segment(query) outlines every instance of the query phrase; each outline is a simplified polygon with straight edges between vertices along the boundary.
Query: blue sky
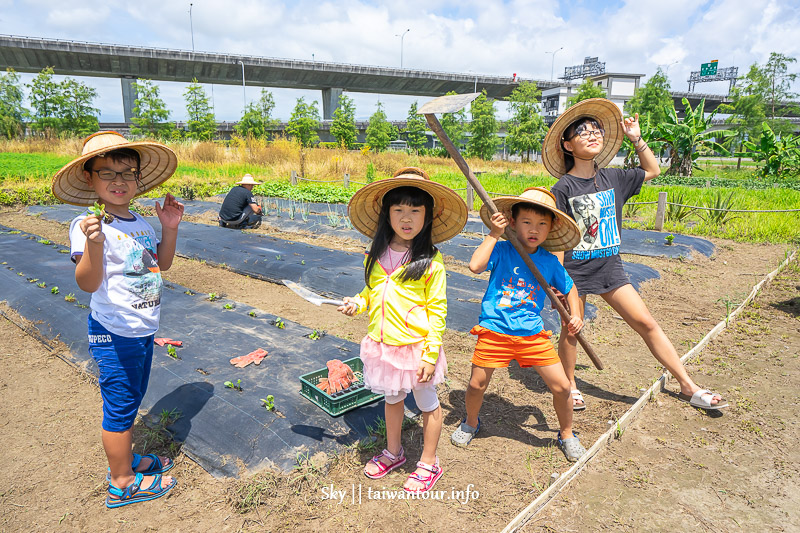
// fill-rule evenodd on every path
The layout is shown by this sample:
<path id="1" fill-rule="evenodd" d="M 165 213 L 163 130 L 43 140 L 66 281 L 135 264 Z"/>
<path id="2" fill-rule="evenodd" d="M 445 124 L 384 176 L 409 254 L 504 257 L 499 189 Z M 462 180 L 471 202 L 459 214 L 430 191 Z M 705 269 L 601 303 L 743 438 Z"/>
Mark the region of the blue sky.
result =
<path id="1" fill-rule="evenodd" d="M 629 0 L 556 2 L 541 0 L 407 0 L 403 2 L 319 0 L 280 1 L 276 0 L 193 0 L 191 19 L 196 50 L 399 67 L 401 38 L 395 36 L 410 28 L 403 40 L 403 64 L 407 68 L 510 76 L 514 72 L 524 78 L 550 79 L 551 60 L 557 77 L 565 67 L 582 63 L 585 56 L 598 56 L 609 72 L 635 72 L 651 76 L 659 66 L 667 71 L 674 90 L 686 90 L 689 73 L 708 61 L 718 58 L 721 67 L 738 66 L 742 76 L 754 62 L 764 63 L 773 51 L 800 58 L 800 2 L 785 0 L 715 0 L 700 2 L 693 0 Z M 192 48 L 188 1 L 139 0 L 135 2 L 115 0 L 0 0 L 0 33 L 27 36 L 183 49 Z M 404 119 L 414 97 L 347 93 L 355 100 L 358 119 L 367 119 L 380 99 L 391 119 Z M 223 85 L 205 86 L 219 120 L 238 120 L 242 107 L 242 87 Z M 120 80 L 81 78 L 98 90 L 102 122 L 122 120 Z M 277 118 L 288 119 L 296 98 L 319 99 L 317 91 L 273 89 Z M 158 82 L 174 120 L 184 119 L 183 84 Z M 697 85 L 698 92 L 725 93 L 728 82 Z M 247 88 L 247 100 L 257 99 L 260 88 Z M 504 104 L 498 104 L 500 119 L 508 116 Z M 33 75 L 23 75 L 27 83 Z"/>

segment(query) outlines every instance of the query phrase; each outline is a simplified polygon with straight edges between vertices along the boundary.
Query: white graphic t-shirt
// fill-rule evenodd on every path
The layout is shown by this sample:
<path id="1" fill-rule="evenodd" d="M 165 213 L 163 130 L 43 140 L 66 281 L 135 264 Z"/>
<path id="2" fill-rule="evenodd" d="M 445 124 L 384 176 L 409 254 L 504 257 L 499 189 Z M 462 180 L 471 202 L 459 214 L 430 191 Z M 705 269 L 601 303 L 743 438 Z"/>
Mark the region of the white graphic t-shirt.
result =
<path id="1" fill-rule="evenodd" d="M 157 249 L 158 241 L 153 227 L 138 214 L 133 213 L 133 218 L 116 217 L 111 224 L 102 223 L 102 231 L 105 236 L 103 260 L 105 271 L 100 288 L 92 294 L 90 306 L 93 318 L 112 333 L 126 337 L 141 337 L 153 334 L 158 330 L 162 287 L 162 280 L 157 261 Z M 84 213 L 73 220 L 70 227 L 71 258 L 82 255 L 85 249 L 86 237 L 80 229 L 80 222 L 88 215 Z"/>

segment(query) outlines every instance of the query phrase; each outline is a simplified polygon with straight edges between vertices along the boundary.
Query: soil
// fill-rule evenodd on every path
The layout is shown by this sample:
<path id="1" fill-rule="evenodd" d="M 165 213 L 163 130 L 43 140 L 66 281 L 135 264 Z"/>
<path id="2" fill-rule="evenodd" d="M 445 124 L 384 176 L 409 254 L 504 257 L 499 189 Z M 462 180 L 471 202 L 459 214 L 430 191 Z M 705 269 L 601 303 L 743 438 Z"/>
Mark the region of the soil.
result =
<path id="1" fill-rule="evenodd" d="M 70 355 L 46 347 L 16 325 L 32 327 L 6 307 L 0 307 L 10 319 L 0 319 L 0 412 L 6 449 L 0 457 L 0 531 L 96 530 L 255 531 L 286 529 L 306 530 L 451 531 L 502 528 L 545 489 L 552 473 L 565 471 L 569 465 L 553 442 L 558 427 L 549 394 L 535 372 L 514 367 L 495 372 L 481 415 L 482 430 L 467 450 L 451 446 L 448 437 L 462 419 L 474 337 L 448 330 L 443 341 L 449 363 L 449 380 L 438 389 L 445 419 L 438 452 L 445 474 L 436 486 L 438 499 L 387 501 L 375 499 L 375 490 L 396 496 L 421 451 L 421 424 L 410 423 L 402 438 L 410 462 L 381 480 L 369 480 L 360 473 L 365 462 L 385 445 L 382 439 L 343 449 L 337 456 L 300 462 L 294 474 L 284 475 L 266 471 L 228 480 L 215 480 L 170 443 L 159 448 L 175 458 L 178 486 L 164 499 L 110 511 L 104 507 L 106 464 L 99 437 L 101 399 L 93 379 L 64 362 Z M 797 495 L 778 485 L 796 481 L 798 459 L 786 444 L 798 427 L 778 409 L 793 404 L 787 388 L 797 380 L 797 311 L 787 320 L 787 304 L 773 309 L 763 298 L 758 325 L 745 325 L 741 338 L 718 341 L 688 367 L 696 382 L 722 393 L 732 405 L 720 419 L 710 417 L 667 395 L 661 395 L 608 453 L 601 454 L 547 511 L 554 514 L 535 518 L 526 528 L 561 530 L 632 529 L 681 530 L 693 512 L 703 521 L 710 503 L 721 518 L 726 505 L 741 511 L 738 520 L 768 528 L 780 523 L 780 506 L 797 508 Z M 646 282 L 640 293 L 681 354 L 726 316 L 725 302 L 738 302 L 784 258 L 786 246 L 746 244 L 715 240 L 717 251 L 710 259 L 696 253 L 693 261 L 625 256 L 626 261 L 645 263 L 660 272 L 662 279 Z M 598 317 L 585 332 L 607 369 L 596 371 L 581 352 L 577 376 L 589 408 L 575 417 L 574 426 L 588 448 L 663 371 L 640 339 L 600 298 L 588 297 L 598 308 Z M 164 277 L 199 292 L 218 292 L 223 285 L 227 297 L 357 342 L 366 332 L 366 317 L 347 318 L 328 307 L 317 307 L 300 300 L 285 287 L 249 278 L 196 261 L 178 258 Z M 0 211 L 0 224 L 22 229 L 66 245 L 68 226 L 6 209 Z M 648 489 L 659 501 L 648 510 L 623 498 Z M 660 501 L 690 493 L 679 513 L 664 513 Z M 147 426 L 138 422 L 135 451 L 141 452 L 149 435 Z M 753 468 L 752 476 L 738 469 L 735 484 L 722 476 L 733 464 Z M 601 478 L 589 478 L 589 473 L 614 459 Z M 346 493 L 344 500 L 330 500 L 331 486 Z M 660 454 L 641 452 L 639 439 Z M 603 490 L 611 481 L 621 483 L 618 491 Z M 582 479 L 604 486 L 592 486 L 590 499 Z M 771 342 L 757 333 L 771 327 Z M 605 510 L 613 499 L 619 507 L 613 514 Z M 767 466 L 761 452 L 766 449 L 773 460 Z M 793 269 L 793 288 L 800 283 L 800 275 Z M 281 237 L 302 240 L 300 235 L 280 233 Z M 780 376 L 781 388 L 769 376 Z M 701 454 L 691 460 L 687 450 Z"/>

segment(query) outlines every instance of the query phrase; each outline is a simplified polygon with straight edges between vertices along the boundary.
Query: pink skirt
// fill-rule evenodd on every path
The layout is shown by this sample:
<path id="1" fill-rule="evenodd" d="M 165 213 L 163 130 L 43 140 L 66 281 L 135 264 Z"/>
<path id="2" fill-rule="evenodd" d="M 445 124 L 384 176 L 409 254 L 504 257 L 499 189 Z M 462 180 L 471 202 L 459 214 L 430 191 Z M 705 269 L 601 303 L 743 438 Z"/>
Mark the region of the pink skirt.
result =
<path id="1" fill-rule="evenodd" d="M 423 340 L 414 344 L 399 346 L 394 346 L 372 340 L 369 336 L 365 336 L 361 343 L 360 357 L 364 365 L 363 373 L 366 387 L 376 393 L 392 396 L 397 395 L 402 391 L 407 393 L 415 389 L 434 387 L 445 380 L 447 365 L 444 350 L 440 347 L 438 359 L 435 365 L 433 377 L 429 382 L 421 383 L 417 382 L 417 372 L 421 361 L 424 344 Z"/>

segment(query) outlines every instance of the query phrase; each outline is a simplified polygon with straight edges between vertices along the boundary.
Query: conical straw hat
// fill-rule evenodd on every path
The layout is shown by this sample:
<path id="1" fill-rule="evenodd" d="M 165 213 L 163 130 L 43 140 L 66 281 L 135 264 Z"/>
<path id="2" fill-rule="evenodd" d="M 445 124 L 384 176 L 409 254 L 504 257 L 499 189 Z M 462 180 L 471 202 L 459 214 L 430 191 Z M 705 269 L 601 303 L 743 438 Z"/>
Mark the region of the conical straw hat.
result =
<path id="1" fill-rule="evenodd" d="M 468 213 L 466 203 L 456 192 L 441 184 L 432 181 L 424 171 L 415 167 L 406 167 L 396 171 L 393 177 L 373 182 L 358 190 L 351 199 L 348 205 L 348 213 L 354 227 L 360 232 L 371 239 L 374 238 L 378 225 L 383 199 L 386 193 L 395 188 L 406 186 L 416 187 L 423 190 L 433 197 L 432 241 L 436 243 L 445 241 L 460 233 L 466 224 Z"/>
<path id="2" fill-rule="evenodd" d="M 541 246 L 551 252 L 571 250 L 580 242 L 581 233 L 574 220 L 556 207 L 556 200 L 552 193 L 546 189 L 539 187 L 532 187 L 527 189 L 519 196 L 504 196 L 493 199 L 498 210 L 510 217 L 511 210 L 514 205 L 520 203 L 526 203 L 533 204 L 551 211 L 555 217 L 554 223 L 546 239 Z M 481 218 L 486 225 L 491 228 L 490 222 L 491 216 L 488 208 L 485 204 L 481 207 L 480 214 Z"/>
<path id="3" fill-rule="evenodd" d="M 52 183 L 52 192 L 57 198 L 66 203 L 82 206 L 92 206 L 99 198 L 95 191 L 86 181 L 83 174 L 85 163 L 92 158 L 117 149 L 129 148 L 139 152 L 141 176 L 137 188 L 137 196 L 142 194 L 166 181 L 175 171 L 177 164 L 177 157 L 171 149 L 159 143 L 148 141 L 130 142 L 117 132 L 109 131 L 102 131 L 85 138 L 81 156 L 66 165 L 55 174 Z"/>
<path id="4" fill-rule="evenodd" d="M 550 128 L 543 142 L 542 157 L 542 162 L 550 174 L 557 178 L 561 178 L 566 172 L 562 139 L 564 132 L 571 123 L 583 117 L 588 117 L 596 120 L 605 132 L 602 152 L 594 159 L 599 168 L 606 166 L 620 150 L 623 134 L 620 123 L 622 119 L 622 114 L 618 106 L 606 98 L 593 98 L 579 102 L 568 109 L 558 117 Z"/>

